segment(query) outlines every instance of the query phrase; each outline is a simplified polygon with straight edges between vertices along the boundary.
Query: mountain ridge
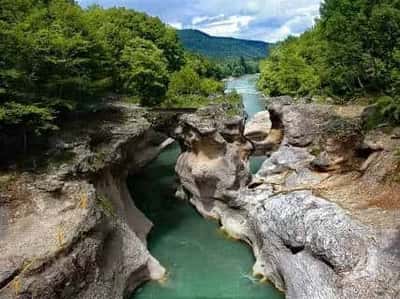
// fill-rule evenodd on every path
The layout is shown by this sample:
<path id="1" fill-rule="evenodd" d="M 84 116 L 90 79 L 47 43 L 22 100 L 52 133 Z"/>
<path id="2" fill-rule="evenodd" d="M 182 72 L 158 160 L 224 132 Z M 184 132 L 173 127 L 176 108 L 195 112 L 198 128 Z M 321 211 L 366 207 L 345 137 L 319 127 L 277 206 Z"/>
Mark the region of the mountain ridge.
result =
<path id="1" fill-rule="evenodd" d="M 241 57 L 248 59 L 261 59 L 267 56 L 271 44 L 261 41 L 257 41 L 227 37 L 218 37 L 210 35 L 199 30 L 191 29 L 185 29 L 176 31 L 184 47 L 189 51 L 206 56 L 210 58 L 221 59 L 219 58 L 228 59 L 233 59 Z"/>

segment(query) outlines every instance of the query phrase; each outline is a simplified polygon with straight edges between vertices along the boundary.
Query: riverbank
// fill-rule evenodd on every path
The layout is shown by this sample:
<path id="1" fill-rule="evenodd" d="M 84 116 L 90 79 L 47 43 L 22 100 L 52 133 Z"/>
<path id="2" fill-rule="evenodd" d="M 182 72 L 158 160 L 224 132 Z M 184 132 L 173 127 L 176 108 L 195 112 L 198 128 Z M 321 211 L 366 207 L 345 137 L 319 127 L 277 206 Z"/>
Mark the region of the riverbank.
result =
<path id="1" fill-rule="evenodd" d="M 147 118 L 148 111 L 123 103 L 115 103 L 96 113 L 94 118 L 71 121 L 58 135 L 53 137 L 49 150 L 31 157 L 32 161 L 41 161 L 34 170 L 26 169 L 16 169 L 1 173 L 0 197 L 1 235 L 0 254 L 0 298 L 40 298 L 44 299 L 63 298 L 123 298 L 144 281 L 151 279 L 161 279 L 166 271 L 147 250 L 145 238 L 153 225 L 134 205 L 126 185 L 126 176 L 137 171 L 155 158 L 169 143 L 166 136 L 157 132 Z"/>

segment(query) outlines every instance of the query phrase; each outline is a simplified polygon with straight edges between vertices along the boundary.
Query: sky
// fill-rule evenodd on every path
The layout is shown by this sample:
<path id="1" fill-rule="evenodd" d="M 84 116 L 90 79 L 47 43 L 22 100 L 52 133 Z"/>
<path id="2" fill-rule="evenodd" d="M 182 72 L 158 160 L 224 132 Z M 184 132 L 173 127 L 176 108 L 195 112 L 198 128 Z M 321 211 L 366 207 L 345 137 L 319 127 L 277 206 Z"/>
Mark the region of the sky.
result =
<path id="1" fill-rule="evenodd" d="M 104 7 L 126 7 L 145 12 L 153 16 L 157 16 L 165 22 L 178 29 L 197 29 L 215 36 L 224 36 L 271 42 L 276 42 L 284 39 L 290 35 L 297 36 L 312 26 L 319 15 L 320 0 L 201 0 L 77 0 L 83 7 L 92 4 L 98 4 Z"/>

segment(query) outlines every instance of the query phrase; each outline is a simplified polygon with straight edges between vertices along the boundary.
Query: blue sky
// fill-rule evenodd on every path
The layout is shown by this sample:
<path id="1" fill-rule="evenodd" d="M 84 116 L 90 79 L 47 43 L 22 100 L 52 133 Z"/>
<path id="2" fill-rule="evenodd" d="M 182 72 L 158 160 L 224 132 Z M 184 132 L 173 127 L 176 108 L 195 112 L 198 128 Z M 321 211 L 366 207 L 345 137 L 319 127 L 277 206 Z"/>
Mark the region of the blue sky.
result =
<path id="1" fill-rule="evenodd" d="M 299 35 L 314 24 L 314 20 L 319 16 L 319 7 L 321 0 L 200 0 L 77 0 L 81 5 L 86 6 L 92 4 L 98 4 L 104 7 L 122 6 L 146 12 L 151 15 L 160 17 L 163 21 L 179 29 L 186 28 L 198 29 L 215 36 L 229 36 L 241 38 L 274 42 L 281 40 L 290 35 Z"/>

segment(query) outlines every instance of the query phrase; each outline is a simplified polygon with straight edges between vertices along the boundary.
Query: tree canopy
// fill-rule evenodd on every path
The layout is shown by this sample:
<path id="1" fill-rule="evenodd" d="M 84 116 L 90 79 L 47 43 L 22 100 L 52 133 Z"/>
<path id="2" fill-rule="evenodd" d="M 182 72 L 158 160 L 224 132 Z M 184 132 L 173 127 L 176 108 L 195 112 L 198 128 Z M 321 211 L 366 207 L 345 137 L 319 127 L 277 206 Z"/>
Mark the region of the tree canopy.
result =
<path id="1" fill-rule="evenodd" d="M 11 139 L 23 140 L 24 148 L 28 147 L 30 139 L 57 129 L 68 116 L 80 111 L 89 112 L 102 104 L 107 99 L 116 97 L 137 102 L 144 106 L 181 106 L 196 107 L 210 103 L 214 97 L 223 100 L 223 85 L 219 80 L 224 76 L 218 64 L 202 56 L 185 52 L 181 44 L 175 29 L 162 23 L 159 19 L 130 9 L 122 8 L 105 9 L 97 5 L 84 9 L 72 0 L 1 0 L 0 15 L 0 146 L 6 144 L 4 140 Z"/>
<path id="2" fill-rule="evenodd" d="M 134 95 L 139 97 L 144 105 L 156 105 L 165 98 L 170 74 L 179 70 L 184 63 L 184 53 L 174 29 L 163 24 L 160 20 L 132 10 L 120 8 L 104 9 L 98 6 L 83 9 L 73 1 L 67 0 L 2 0 L 0 10 L 0 50 L 2 54 L 0 58 L 0 125 L 2 129 L 14 130 L 15 134 L 20 130 L 37 134 L 45 130 L 56 128 L 57 120 L 68 111 L 79 110 L 100 101 L 109 94 L 114 93 Z"/>
<path id="3" fill-rule="evenodd" d="M 313 28 L 299 37 L 292 37 L 277 45 L 272 51 L 270 56 L 261 65 L 262 73 L 260 84 L 267 94 L 277 95 L 281 94 L 304 95 L 326 94 L 346 98 L 366 94 L 391 94 L 399 92 L 400 12 L 400 1 L 386 0 L 369 1 L 357 0 L 327 0 L 322 3 L 321 10 L 321 16 Z"/>

